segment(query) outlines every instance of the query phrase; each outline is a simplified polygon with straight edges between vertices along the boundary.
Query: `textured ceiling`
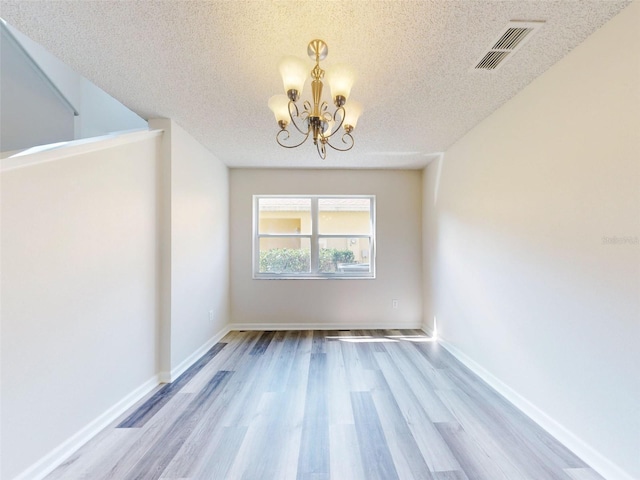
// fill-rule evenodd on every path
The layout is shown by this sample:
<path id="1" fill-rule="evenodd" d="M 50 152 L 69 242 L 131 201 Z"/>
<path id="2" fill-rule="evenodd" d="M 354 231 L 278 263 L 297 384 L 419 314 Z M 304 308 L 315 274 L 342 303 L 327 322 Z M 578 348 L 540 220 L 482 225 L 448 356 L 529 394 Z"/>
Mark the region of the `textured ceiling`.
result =
<path id="1" fill-rule="evenodd" d="M 629 0 L 490 1 L 462 0 L 400 1 L 99 1 L 73 0 L 19 1 L 1 0 L 0 16 L 36 41 L 144 118 L 167 117 L 176 121 L 230 167 L 268 167 L 415 168 L 423 166 L 537 77 L 628 4 Z M 271 94 L 283 93 L 277 63 L 284 54 L 306 58 L 306 46 L 313 37 L 326 40 L 330 53 L 321 66 L 349 62 L 360 74 L 350 96 L 364 104 L 364 112 L 355 131 L 355 147 L 348 153 L 329 151 L 326 160 L 320 160 L 312 143 L 288 151 L 275 144 L 276 122 L 266 103 Z M 472 71 L 472 67 L 510 20 L 545 20 L 545 25 L 496 72 Z M 302 97 L 309 97 L 308 84 Z"/>

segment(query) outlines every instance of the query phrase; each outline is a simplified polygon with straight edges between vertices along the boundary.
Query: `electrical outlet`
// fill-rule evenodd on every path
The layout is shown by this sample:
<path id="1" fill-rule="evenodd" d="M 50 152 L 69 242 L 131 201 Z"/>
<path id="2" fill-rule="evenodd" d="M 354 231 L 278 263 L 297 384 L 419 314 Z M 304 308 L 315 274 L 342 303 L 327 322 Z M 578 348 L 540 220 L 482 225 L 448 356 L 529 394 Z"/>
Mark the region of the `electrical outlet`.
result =
<path id="1" fill-rule="evenodd" d="M 399 305 L 399 303 L 397 299 L 393 299 L 392 302 L 392 307 L 393 309 L 397 309 Z"/>
<path id="2" fill-rule="evenodd" d="M 209 321 L 212 322 L 213 322 L 214 318 L 214 312 L 213 310 L 209 310 Z"/>

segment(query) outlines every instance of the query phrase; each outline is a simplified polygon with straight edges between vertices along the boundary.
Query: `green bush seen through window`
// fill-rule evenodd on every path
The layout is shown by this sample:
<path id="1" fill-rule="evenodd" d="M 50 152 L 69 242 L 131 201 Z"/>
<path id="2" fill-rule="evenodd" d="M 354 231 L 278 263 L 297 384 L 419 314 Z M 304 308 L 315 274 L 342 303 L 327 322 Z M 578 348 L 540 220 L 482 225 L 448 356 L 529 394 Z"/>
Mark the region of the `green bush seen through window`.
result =
<path id="1" fill-rule="evenodd" d="M 306 273 L 310 272 L 310 250 L 280 248 L 260 252 L 260 272 L 287 273 Z M 337 272 L 338 264 L 346 263 L 347 264 L 354 263 L 355 258 L 353 251 L 348 250 L 326 249 L 320 249 L 319 258 L 319 271 L 325 273 Z"/>

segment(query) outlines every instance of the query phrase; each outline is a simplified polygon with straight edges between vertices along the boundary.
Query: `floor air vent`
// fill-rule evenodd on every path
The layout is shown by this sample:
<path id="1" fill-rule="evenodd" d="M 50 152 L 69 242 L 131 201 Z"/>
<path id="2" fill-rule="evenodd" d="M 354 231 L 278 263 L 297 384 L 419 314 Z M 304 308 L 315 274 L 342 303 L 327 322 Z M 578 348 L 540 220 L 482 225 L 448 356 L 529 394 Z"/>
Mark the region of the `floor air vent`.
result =
<path id="1" fill-rule="evenodd" d="M 533 32 L 543 25 L 544 21 L 511 21 L 503 30 L 488 51 L 484 52 L 473 68 L 475 70 L 495 71 L 503 65 L 507 59 L 533 36 Z"/>

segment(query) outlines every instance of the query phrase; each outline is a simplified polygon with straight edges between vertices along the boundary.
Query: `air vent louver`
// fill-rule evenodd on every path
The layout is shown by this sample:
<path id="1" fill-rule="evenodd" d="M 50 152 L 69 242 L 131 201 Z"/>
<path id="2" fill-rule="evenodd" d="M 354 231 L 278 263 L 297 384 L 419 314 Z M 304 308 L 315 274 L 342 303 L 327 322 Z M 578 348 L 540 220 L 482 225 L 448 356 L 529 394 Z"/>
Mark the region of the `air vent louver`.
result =
<path id="1" fill-rule="evenodd" d="M 534 29 L 530 28 L 508 28 L 506 32 L 502 36 L 495 44 L 492 48 L 492 50 L 512 50 Z"/>
<path id="2" fill-rule="evenodd" d="M 505 28 L 489 50 L 482 55 L 473 68 L 473 70 L 478 70 L 495 71 L 504 64 L 505 60 L 531 38 L 533 32 L 545 23 L 542 21 L 529 22 L 515 21 L 511 21 Z"/>
<path id="3" fill-rule="evenodd" d="M 509 55 L 509 52 L 499 51 L 489 51 L 476 66 L 475 69 L 481 69 L 494 70 L 500 63 L 505 57 Z"/>

